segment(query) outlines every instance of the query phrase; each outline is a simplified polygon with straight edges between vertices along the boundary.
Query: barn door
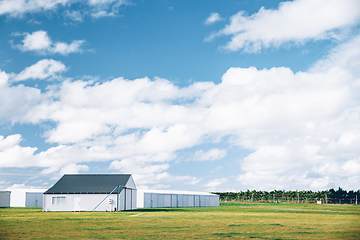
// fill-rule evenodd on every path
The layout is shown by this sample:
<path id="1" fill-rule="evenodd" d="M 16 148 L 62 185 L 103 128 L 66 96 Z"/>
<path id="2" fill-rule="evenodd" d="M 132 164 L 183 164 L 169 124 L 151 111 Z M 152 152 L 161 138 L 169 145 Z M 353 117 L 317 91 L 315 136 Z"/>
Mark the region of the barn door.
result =
<path id="1" fill-rule="evenodd" d="M 74 211 L 80 211 L 81 210 L 81 206 L 80 197 L 74 197 Z"/>

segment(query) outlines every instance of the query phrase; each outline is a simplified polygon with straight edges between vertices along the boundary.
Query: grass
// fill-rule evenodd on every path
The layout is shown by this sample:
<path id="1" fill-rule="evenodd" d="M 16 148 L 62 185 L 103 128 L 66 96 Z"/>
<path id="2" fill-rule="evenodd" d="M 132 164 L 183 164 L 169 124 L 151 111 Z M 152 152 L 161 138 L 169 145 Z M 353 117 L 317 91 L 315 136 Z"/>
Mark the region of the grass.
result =
<path id="1" fill-rule="evenodd" d="M 159 209 L 145 209 L 137 211 L 117 212 L 42 212 L 40 208 L 6 208 L 0 209 L 0 239 L 100 239 L 182 239 L 186 238 L 197 239 L 324 239 L 360 239 L 360 206 L 350 205 L 279 204 L 245 204 L 233 202 L 224 203 L 218 208 L 191 208 Z"/>

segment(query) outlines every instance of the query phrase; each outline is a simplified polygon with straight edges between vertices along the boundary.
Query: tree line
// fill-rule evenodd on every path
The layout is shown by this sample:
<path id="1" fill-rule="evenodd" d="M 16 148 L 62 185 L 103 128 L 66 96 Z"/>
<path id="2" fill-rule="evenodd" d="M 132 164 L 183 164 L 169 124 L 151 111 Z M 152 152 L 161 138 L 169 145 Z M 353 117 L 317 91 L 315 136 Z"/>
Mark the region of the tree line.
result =
<path id="1" fill-rule="evenodd" d="M 263 191 L 250 190 L 237 192 L 212 192 L 220 196 L 220 201 L 231 201 L 254 202 L 254 201 L 261 202 L 276 202 L 299 203 L 316 203 L 319 201 L 324 204 L 356 204 L 360 202 L 360 189 L 356 191 L 347 191 L 340 188 L 337 190 L 331 189 L 323 191 L 314 192 L 310 190 L 308 191 L 304 190 L 300 191 L 287 191 L 283 190 Z"/>

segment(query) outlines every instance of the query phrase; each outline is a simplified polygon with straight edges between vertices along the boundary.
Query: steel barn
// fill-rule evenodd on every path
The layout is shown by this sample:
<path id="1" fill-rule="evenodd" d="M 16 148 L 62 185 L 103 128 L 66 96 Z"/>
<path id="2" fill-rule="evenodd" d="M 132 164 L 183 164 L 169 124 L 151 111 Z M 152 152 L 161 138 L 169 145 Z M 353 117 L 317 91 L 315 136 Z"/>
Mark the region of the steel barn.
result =
<path id="1" fill-rule="evenodd" d="M 207 193 L 203 192 L 181 191 L 164 190 L 160 190 L 138 189 L 137 196 L 137 208 L 152 208 L 175 207 L 219 207 L 219 196 L 215 194 Z"/>
<path id="2" fill-rule="evenodd" d="M 114 211 L 131 210 L 136 209 L 136 200 L 137 192 L 135 184 L 131 175 L 129 174 L 66 174 L 44 193 L 43 200 L 43 211 Z"/>

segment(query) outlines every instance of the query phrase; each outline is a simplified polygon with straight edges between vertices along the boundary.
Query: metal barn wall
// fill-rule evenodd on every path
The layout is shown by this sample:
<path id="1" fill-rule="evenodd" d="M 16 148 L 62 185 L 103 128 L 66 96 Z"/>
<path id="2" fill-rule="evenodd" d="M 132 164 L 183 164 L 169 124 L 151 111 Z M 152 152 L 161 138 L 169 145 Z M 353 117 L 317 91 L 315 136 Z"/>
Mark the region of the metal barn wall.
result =
<path id="1" fill-rule="evenodd" d="M 26 197 L 25 207 L 43 207 L 43 193 L 26 192 Z"/>
<path id="2" fill-rule="evenodd" d="M 212 196 L 210 199 L 210 206 L 215 207 L 219 207 L 219 195 L 214 195 L 216 196 Z"/>
<path id="3" fill-rule="evenodd" d="M 127 210 L 132 210 L 136 209 L 137 203 L 137 193 L 136 189 L 124 189 L 120 192 L 119 197 L 120 198 L 119 207 L 120 211 Z M 116 199 L 116 196 L 115 197 Z"/>
<path id="4" fill-rule="evenodd" d="M 138 207 L 150 208 L 179 207 L 219 207 L 219 195 L 202 195 L 180 194 L 173 194 L 153 193 L 143 192 L 143 205 L 139 203 Z"/>
<path id="5" fill-rule="evenodd" d="M 9 191 L 0 191 L 0 207 L 10 207 L 10 202 L 11 192 Z"/>

